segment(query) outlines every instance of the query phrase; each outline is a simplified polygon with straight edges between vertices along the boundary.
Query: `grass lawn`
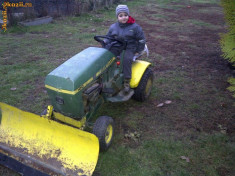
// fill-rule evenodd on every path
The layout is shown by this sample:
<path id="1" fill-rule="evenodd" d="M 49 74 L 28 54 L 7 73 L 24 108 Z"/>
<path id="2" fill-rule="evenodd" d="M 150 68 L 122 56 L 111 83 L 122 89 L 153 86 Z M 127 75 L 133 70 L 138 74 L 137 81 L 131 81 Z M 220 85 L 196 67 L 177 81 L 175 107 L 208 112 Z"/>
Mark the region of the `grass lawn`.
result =
<path id="1" fill-rule="evenodd" d="M 108 151 L 100 154 L 94 175 L 109 176 L 132 175 L 145 176 L 231 176 L 235 174 L 234 165 L 235 165 L 234 126 L 235 109 L 233 105 L 234 100 L 231 93 L 226 89 L 229 85 L 226 80 L 232 76 L 232 71 L 227 67 L 226 62 L 222 59 L 219 44 L 219 35 L 224 32 L 226 28 L 223 17 L 223 9 L 219 5 L 219 0 L 141 0 L 127 2 L 131 14 L 144 30 L 151 57 L 144 59 L 151 62 L 155 77 L 152 93 L 149 99 L 142 103 L 132 100 L 122 103 L 105 103 L 97 113 L 94 119 L 102 115 L 107 115 L 115 118 L 115 134 L 112 145 Z M 115 5 L 107 10 L 100 9 L 89 14 L 84 14 L 78 17 L 61 17 L 56 19 L 50 24 L 28 27 L 22 27 L 16 26 L 8 28 L 7 32 L 0 32 L 0 101 L 27 111 L 39 114 L 50 102 L 44 87 L 44 79 L 48 73 L 73 56 L 87 47 L 100 45 L 92 38 L 96 35 L 102 35 L 106 34 L 110 25 L 116 21 L 115 14 Z M 10 176 L 17 174 L 0 166 L 0 175 Z M 173 103 L 159 107 L 157 106 L 169 100 Z"/>

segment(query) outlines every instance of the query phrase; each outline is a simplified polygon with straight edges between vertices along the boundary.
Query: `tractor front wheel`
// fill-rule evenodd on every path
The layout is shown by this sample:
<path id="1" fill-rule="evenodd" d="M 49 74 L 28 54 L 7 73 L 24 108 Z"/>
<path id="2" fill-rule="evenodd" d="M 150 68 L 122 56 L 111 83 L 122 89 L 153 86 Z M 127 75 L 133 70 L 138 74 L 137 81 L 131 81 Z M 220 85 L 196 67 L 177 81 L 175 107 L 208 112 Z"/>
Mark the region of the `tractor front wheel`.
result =
<path id="1" fill-rule="evenodd" d="M 142 101 L 142 102 L 146 100 L 149 96 L 151 92 L 153 83 L 153 71 L 149 68 L 147 68 L 142 77 L 138 86 L 134 91 L 135 91 L 133 97 L 134 99 L 138 101 Z"/>
<path id="2" fill-rule="evenodd" d="M 111 144 L 113 136 L 114 130 L 114 122 L 112 118 L 108 116 L 100 116 L 96 121 L 93 127 L 93 134 L 94 134 L 98 137 L 99 141 L 100 149 L 102 151 L 106 151 L 109 147 Z"/>

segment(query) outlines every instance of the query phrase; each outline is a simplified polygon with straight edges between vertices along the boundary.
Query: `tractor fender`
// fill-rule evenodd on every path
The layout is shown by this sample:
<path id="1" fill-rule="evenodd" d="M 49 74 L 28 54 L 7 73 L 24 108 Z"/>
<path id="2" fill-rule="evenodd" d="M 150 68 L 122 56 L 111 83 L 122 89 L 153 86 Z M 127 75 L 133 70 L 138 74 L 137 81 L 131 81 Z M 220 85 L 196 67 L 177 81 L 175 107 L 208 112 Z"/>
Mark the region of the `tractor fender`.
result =
<path id="1" fill-rule="evenodd" d="M 151 64 L 150 62 L 139 60 L 137 60 L 133 62 L 132 65 L 132 77 L 130 83 L 130 87 L 132 88 L 136 88 L 138 86 L 141 79 L 145 71 Z"/>

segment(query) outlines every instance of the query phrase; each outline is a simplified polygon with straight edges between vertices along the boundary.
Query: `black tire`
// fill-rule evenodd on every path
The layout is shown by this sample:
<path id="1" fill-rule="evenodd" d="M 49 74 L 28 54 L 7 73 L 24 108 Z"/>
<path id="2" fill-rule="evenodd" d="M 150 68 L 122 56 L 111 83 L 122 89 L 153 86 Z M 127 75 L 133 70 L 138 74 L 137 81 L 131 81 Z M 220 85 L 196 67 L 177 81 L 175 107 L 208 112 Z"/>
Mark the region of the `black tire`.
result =
<path id="1" fill-rule="evenodd" d="M 153 81 L 153 71 L 149 68 L 147 68 L 143 75 L 137 88 L 134 89 L 134 93 L 133 97 L 135 100 L 143 102 L 144 101 L 148 98 L 151 92 Z"/>
<path id="2" fill-rule="evenodd" d="M 108 149 L 112 142 L 114 131 L 114 122 L 112 118 L 108 116 L 100 116 L 96 121 L 93 127 L 93 134 L 95 134 L 98 138 L 99 139 L 100 151 L 106 151 Z"/>

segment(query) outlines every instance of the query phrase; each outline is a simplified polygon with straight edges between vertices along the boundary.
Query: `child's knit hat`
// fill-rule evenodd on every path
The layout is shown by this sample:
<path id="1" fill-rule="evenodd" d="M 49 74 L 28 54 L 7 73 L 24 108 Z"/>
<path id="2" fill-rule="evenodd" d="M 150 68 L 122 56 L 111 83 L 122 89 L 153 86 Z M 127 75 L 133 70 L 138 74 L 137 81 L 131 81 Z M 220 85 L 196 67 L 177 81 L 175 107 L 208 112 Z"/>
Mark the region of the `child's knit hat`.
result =
<path id="1" fill-rule="evenodd" d="M 116 16 L 118 16 L 118 14 L 123 12 L 128 14 L 129 17 L 129 10 L 127 6 L 128 5 L 118 5 L 116 8 Z"/>

